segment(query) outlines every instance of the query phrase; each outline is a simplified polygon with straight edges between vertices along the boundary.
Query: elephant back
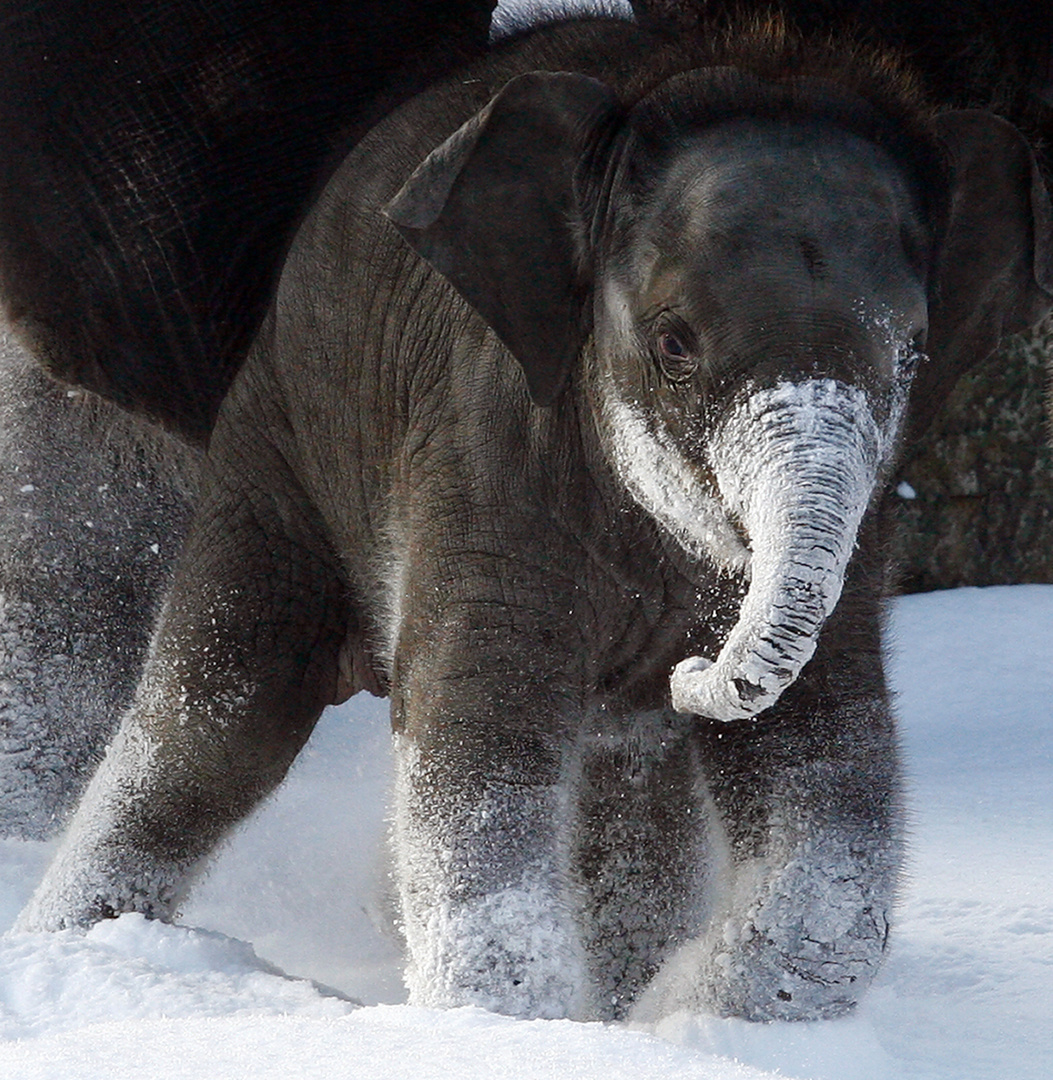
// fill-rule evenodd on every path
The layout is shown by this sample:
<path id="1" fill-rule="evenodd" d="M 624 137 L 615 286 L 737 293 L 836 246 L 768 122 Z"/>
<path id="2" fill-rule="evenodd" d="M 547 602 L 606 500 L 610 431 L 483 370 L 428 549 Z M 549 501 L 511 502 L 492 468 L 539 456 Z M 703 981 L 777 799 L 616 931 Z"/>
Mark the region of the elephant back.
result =
<path id="1" fill-rule="evenodd" d="M 0 288 L 15 331 L 53 375 L 155 419 L 191 442 L 203 442 L 263 314 L 287 245 L 305 206 L 344 149 L 384 113 L 449 67 L 485 47 L 493 0 L 426 1 L 398 5 L 344 0 L 198 0 L 145 4 L 116 0 L 46 0 L 31 5 L 4 3 L 4 33 L 0 38 Z"/>

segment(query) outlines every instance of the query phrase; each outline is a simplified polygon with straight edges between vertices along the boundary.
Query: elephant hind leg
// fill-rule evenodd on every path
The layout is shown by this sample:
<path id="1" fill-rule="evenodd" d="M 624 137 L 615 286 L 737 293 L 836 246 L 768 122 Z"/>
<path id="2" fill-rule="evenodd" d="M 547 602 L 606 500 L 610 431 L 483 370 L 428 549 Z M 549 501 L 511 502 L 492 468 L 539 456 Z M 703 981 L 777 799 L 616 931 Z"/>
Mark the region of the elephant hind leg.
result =
<path id="1" fill-rule="evenodd" d="M 586 752 L 580 780 L 575 873 L 583 888 L 582 921 L 592 983 L 602 1019 L 623 1019 L 664 961 L 684 943 L 697 935 L 705 923 L 711 883 L 721 861 L 719 846 L 712 842 L 712 811 L 705 792 L 697 782 L 697 757 L 687 736 L 655 741 L 650 750 L 634 740 L 605 745 Z"/>
<path id="2" fill-rule="evenodd" d="M 339 653 L 350 621 L 343 582 L 314 531 L 304 523 L 310 517 L 292 482 L 281 483 L 281 463 L 262 475 L 277 479 L 265 494 L 229 486 L 223 476 L 206 475 L 205 489 L 162 614 L 134 702 L 75 816 L 66 840 L 19 924 L 26 929 L 49 929 L 90 922 L 126 911 L 171 918 L 199 864 L 220 838 L 281 781 L 325 705 L 335 699 L 339 682 Z"/>

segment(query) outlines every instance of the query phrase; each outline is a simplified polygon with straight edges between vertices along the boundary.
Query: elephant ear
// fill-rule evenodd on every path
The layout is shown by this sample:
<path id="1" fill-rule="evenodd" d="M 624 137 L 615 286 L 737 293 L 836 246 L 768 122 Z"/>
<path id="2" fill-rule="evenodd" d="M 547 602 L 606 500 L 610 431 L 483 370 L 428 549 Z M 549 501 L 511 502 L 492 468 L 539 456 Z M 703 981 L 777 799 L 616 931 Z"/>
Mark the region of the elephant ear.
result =
<path id="1" fill-rule="evenodd" d="M 968 370 L 988 357 L 1006 335 L 1029 329 L 1053 308 L 1053 217 L 1050 200 L 1030 147 L 1013 125 L 981 110 L 965 110 L 945 113 L 935 120 L 936 134 L 947 150 L 951 172 L 951 191 L 945 233 L 937 261 L 930 303 L 927 350 L 932 362 L 920 370 L 912 395 L 912 428 L 915 436 L 925 430 L 959 378 Z"/>
<path id="2" fill-rule="evenodd" d="M 587 233 L 574 178 L 598 132 L 618 106 L 613 92 L 599 81 L 575 74 L 535 72 L 512 79 L 481 113 L 476 115 L 429 155 L 386 208 L 386 214 L 412 248 L 447 279 L 490 326 L 523 367 L 531 397 L 540 406 L 555 402 L 591 328 L 590 279 L 583 244 Z"/>

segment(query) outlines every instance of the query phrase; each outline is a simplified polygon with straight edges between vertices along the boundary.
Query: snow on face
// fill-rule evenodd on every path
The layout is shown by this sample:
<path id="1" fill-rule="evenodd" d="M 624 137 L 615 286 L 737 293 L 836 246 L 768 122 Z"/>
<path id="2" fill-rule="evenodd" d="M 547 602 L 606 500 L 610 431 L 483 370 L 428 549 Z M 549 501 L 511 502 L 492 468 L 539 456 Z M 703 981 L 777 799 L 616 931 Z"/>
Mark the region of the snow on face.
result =
<path id="1" fill-rule="evenodd" d="M 622 401 L 612 394 L 604 402 L 603 412 L 611 443 L 610 451 L 615 471 L 630 494 L 695 559 L 709 558 L 722 569 L 743 571 L 748 564 L 749 554 L 729 520 L 720 500 L 703 490 L 698 473 L 669 439 L 651 430 L 640 408 Z"/>
<path id="2" fill-rule="evenodd" d="M 704 493 L 697 475 L 668 437 L 650 430 L 641 412 L 607 390 L 602 413 L 611 435 L 613 464 L 631 494 L 689 553 L 711 556 L 720 566 L 733 566 L 738 540 L 728 521 L 732 515 L 742 522 L 751 541 L 750 585 L 737 623 L 714 664 L 704 657 L 688 657 L 677 666 L 671 684 L 675 709 L 724 720 L 744 719 L 771 706 L 812 656 L 820 627 L 839 601 L 844 573 L 864 514 L 894 448 L 905 399 L 906 383 L 895 382 L 879 423 L 865 391 L 829 379 L 788 382 L 750 394 L 734 407 L 710 440 L 706 460 L 716 478 L 720 499 Z"/>

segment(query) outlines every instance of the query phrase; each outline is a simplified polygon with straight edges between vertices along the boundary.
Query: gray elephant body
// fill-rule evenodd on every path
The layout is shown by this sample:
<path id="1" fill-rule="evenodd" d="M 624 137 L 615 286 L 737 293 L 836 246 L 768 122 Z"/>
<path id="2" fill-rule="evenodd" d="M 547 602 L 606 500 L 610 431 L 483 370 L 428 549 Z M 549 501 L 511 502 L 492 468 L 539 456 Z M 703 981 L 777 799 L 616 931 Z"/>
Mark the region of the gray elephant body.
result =
<path id="1" fill-rule="evenodd" d="M 829 1017 L 850 1009 L 879 968 L 903 849 L 901 795 L 894 726 L 881 664 L 882 540 L 872 508 L 891 463 L 922 334 L 945 350 L 984 347 L 997 293 L 999 330 L 1031 317 L 1046 295 L 1034 287 L 1029 173 L 1003 192 L 994 257 L 967 186 L 944 175 L 932 130 L 871 67 L 764 37 L 728 56 L 715 47 L 673 47 L 626 24 L 599 20 L 536 31 L 400 109 L 348 156 L 299 232 L 260 335 L 222 407 L 204 464 L 201 497 L 134 704 L 21 926 L 54 928 L 134 909 L 169 918 L 216 840 L 282 778 L 324 705 L 364 688 L 390 693 L 398 760 L 394 836 L 412 1001 L 435 1005 L 477 1004 L 520 1016 L 656 1016 L 682 1006 L 759 1019 Z M 953 304 L 928 302 L 964 220 L 976 279 Z"/>

